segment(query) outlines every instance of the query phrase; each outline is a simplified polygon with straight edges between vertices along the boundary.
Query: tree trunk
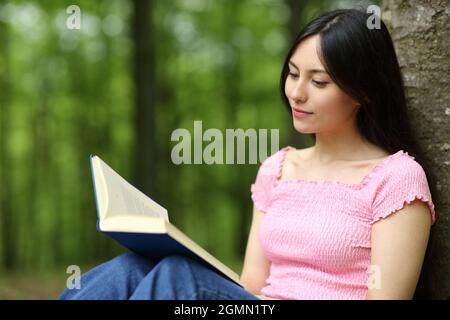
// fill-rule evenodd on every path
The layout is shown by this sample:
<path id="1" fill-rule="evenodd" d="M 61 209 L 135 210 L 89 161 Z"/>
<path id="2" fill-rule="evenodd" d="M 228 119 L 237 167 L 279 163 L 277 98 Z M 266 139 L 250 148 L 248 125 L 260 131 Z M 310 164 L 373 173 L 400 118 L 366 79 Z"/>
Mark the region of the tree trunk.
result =
<path id="1" fill-rule="evenodd" d="M 450 180 L 448 155 L 450 126 L 447 124 L 450 113 L 450 92 L 447 87 L 450 80 L 450 61 L 449 57 L 450 47 L 450 24 L 449 20 L 450 8 L 449 1 L 415 0 L 385 0 L 382 14 L 382 18 L 390 30 L 394 43 L 405 82 L 408 107 L 411 117 L 412 125 L 416 130 L 417 141 L 427 152 L 427 157 L 433 169 L 433 176 L 438 177 L 435 187 L 437 198 L 433 199 L 436 207 L 437 222 L 433 228 L 434 241 L 429 243 L 433 249 L 433 256 L 422 285 L 418 287 L 419 298 L 450 299 L 450 244 L 448 240 L 450 236 L 449 222 L 446 216 L 450 208 L 448 194 L 450 194 Z"/>
<path id="2" fill-rule="evenodd" d="M 246 244 L 251 223 L 251 219 L 246 219 L 241 217 L 252 217 L 248 215 L 252 210 L 251 201 L 246 197 L 248 185 L 242 183 L 242 178 L 245 168 L 238 165 L 234 165 L 232 170 L 229 170 L 230 179 L 228 186 L 237 211 L 231 214 L 239 216 L 235 234 L 230 236 L 236 239 L 234 243 L 234 251 L 239 257 L 243 257 L 245 253 Z M 224 95 L 227 99 L 226 116 L 227 128 L 237 128 L 238 105 L 242 95 L 240 91 L 241 68 L 238 50 L 234 48 L 234 57 L 230 63 L 224 65 Z M 232 26 L 238 25 L 237 17 L 239 17 L 241 10 L 241 1 L 232 0 L 234 1 L 228 1 L 224 13 L 223 18 L 227 20 L 222 23 L 225 29 L 224 36 L 224 41 L 232 45 L 233 30 Z M 237 153 L 235 149 L 235 156 L 234 161 L 237 161 Z M 245 157 L 250 157 L 247 153 Z"/>
<path id="3" fill-rule="evenodd" d="M 152 19 L 153 5 L 152 1 L 133 0 L 134 10 L 132 19 L 132 37 L 134 45 L 134 54 L 133 58 L 134 68 L 135 108 L 135 113 L 134 117 L 135 123 L 135 150 L 133 158 L 135 162 L 134 168 L 135 172 L 134 177 L 134 182 L 135 186 L 149 196 L 158 201 L 158 196 L 156 186 L 157 176 L 156 161 L 158 154 L 156 139 L 155 117 L 156 91 L 155 71 L 156 67 L 154 45 L 158 42 L 154 38 L 153 17 Z"/>
<path id="4" fill-rule="evenodd" d="M 0 253 L 0 268 L 11 269 L 14 262 L 14 231 L 12 228 L 12 220 L 14 216 L 11 205 L 12 189 L 11 173 L 12 171 L 12 161 L 8 147 L 8 134 L 11 129 L 9 124 L 10 120 L 10 109 L 11 99 L 10 94 L 11 90 L 10 57 L 10 30 L 8 26 L 0 21 L 0 38 L 2 42 L 2 49 L 0 53 L 0 65 L 4 65 L 0 72 L 0 163 Z"/>

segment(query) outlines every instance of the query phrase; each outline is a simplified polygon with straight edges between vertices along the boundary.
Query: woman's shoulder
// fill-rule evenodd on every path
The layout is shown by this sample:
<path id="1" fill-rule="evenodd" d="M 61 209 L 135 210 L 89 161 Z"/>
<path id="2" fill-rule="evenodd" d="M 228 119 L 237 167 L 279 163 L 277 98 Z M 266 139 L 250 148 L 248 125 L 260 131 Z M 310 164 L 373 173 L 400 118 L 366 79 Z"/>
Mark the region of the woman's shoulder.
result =
<path id="1" fill-rule="evenodd" d="M 400 150 L 391 157 L 384 167 L 380 168 L 382 172 L 374 178 L 377 182 L 372 184 L 373 195 L 372 196 L 372 205 L 374 216 L 372 223 L 399 210 L 416 199 L 418 199 L 428 204 L 432 217 L 432 224 L 436 220 L 435 211 L 427 175 L 423 167 L 415 158 L 406 151 Z"/>
<path id="2" fill-rule="evenodd" d="M 384 172 L 386 176 L 399 175 L 410 173 L 419 172 L 423 171 L 421 164 L 416 160 L 414 156 L 410 155 L 407 151 L 400 150 L 395 153 L 389 156 L 384 167 Z"/>
<path id="3" fill-rule="evenodd" d="M 417 183 L 425 185 L 427 184 L 427 177 L 424 169 L 420 163 L 416 160 L 414 156 L 410 155 L 407 151 L 399 150 L 399 151 L 391 155 L 381 163 L 374 168 L 369 176 L 376 182 L 372 184 L 378 192 L 382 189 L 390 189 Z"/>
<path id="4" fill-rule="evenodd" d="M 293 153 L 291 152 L 299 151 L 295 148 L 290 146 L 285 146 L 274 153 L 267 158 L 261 163 L 260 170 L 261 173 L 273 175 L 278 175 L 280 172 L 281 167 L 282 169 L 283 164 L 286 160 Z"/>
<path id="5" fill-rule="evenodd" d="M 282 149 L 284 149 L 284 160 L 285 162 L 302 161 L 307 160 L 314 148 L 314 146 L 299 149 L 289 146 L 286 147 Z"/>

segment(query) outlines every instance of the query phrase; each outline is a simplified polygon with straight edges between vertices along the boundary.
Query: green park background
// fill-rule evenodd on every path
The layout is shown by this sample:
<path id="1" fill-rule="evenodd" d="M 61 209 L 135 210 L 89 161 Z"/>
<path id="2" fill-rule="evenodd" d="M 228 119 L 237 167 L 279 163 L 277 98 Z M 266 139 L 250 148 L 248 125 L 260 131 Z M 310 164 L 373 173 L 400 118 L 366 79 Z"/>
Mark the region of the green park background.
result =
<path id="1" fill-rule="evenodd" d="M 89 154 L 97 154 L 125 178 L 168 210 L 171 221 L 198 243 L 236 271 L 241 271 L 252 214 L 250 187 L 254 181 L 259 164 L 173 164 L 170 153 L 176 143 L 171 140 L 171 132 L 183 127 L 193 133 L 194 121 L 202 121 L 203 129 L 215 128 L 225 133 L 226 128 L 279 130 L 279 145 L 307 146 L 311 141 L 294 133 L 291 118 L 281 102 L 278 85 L 282 64 L 290 45 L 303 23 L 322 11 L 341 7 L 368 6 L 367 2 L 343 1 L 247 0 L 205 0 L 141 1 L 137 0 L 11 1 L 0 0 L 0 299 L 53 299 L 65 288 L 68 265 L 79 265 L 82 272 L 127 250 L 96 230 L 96 210 L 89 161 Z M 81 10 L 80 29 L 68 29 L 67 22 L 71 15 L 66 9 L 75 3 Z"/>

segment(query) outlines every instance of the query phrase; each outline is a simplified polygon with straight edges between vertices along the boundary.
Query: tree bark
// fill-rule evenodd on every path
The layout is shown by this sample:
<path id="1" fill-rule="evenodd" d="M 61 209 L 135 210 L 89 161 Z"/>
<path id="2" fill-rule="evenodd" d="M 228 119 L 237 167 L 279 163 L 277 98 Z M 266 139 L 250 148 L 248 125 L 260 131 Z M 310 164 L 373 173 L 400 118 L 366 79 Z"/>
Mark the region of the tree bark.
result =
<path id="1" fill-rule="evenodd" d="M 8 147 L 8 133 L 11 131 L 9 123 L 10 117 L 11 91 L 10 56 L 10 30 L 8 26 L 0 21 L 0 37 L 2 44 L 2 49 L 0 52 L 0 64 L 4 65 L 3 70 L 0 70 L 0 115 L 0 237 L 1 241 L 0 248 L 0 269 L 12 269 L 15 255 L 14 240 L 14 232 L 12 226 L 13 212 L 11 204 L 12 190 L 12 179 L 11 175 L 12 169 L 12 161 Z"/>
<path id="2" fill-rule="evenodd" d="M 413 128 L 415 128 L 418 142 L 427 152 L 427 160 L 430 162 L 433 174 L 437 178 L 435 187 L 437 197 L 433 201 L 436 207 L 437 222 L 433 227 L 434 240 L 432 246 L 433 257 L 427 270 L 427 275 L 422 286 L 417 288 L 421 290 L 419 298 L 444 299 L 450 299 L 450 244 L 448 240 L 450 236 L 450 226 L 447 214 L 450 208 L 448 194 L 450 194 L 450 180 L 448 155 L 450 148 L 449 140 L 450 92 L 447 85 L 450 81 L 450 25 L 449 21 L 450 9 L 450 1 L 416 0 L 385 0 L 383 4 L 382 18 L 390 30 L 395 46 L 405 83 L 408 107 Z"/>

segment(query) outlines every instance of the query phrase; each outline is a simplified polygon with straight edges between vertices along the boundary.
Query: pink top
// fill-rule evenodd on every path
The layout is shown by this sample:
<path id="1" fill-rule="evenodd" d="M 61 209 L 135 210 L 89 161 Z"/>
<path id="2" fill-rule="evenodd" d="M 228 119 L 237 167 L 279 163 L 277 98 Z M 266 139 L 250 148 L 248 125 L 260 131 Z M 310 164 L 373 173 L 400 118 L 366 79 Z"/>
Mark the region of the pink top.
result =
<path id="1" fill-rule="evenodd" d="M 429 207 L 433 224 L 435 220 L 435 211 L 424 169 L 403 149 L 389 156 L 376 165 L 358 184 L 347 184 L 337 181 L 281 180 L 281 170 L 286 152 L 293 148 L 288 146 L 278 151 L 263 162 L 258 172 L 255 183 L 251 186 L 252 198 L 255 206 L 266 214 L 260 226 L 260 241 L 266 257 L 271 261 L 270 274 L 261 292 L 265 296 L 278 299 L 366 299 L 371 258 L 371 224 L 397 211 L 417 198 L 426 203 Z"/>

